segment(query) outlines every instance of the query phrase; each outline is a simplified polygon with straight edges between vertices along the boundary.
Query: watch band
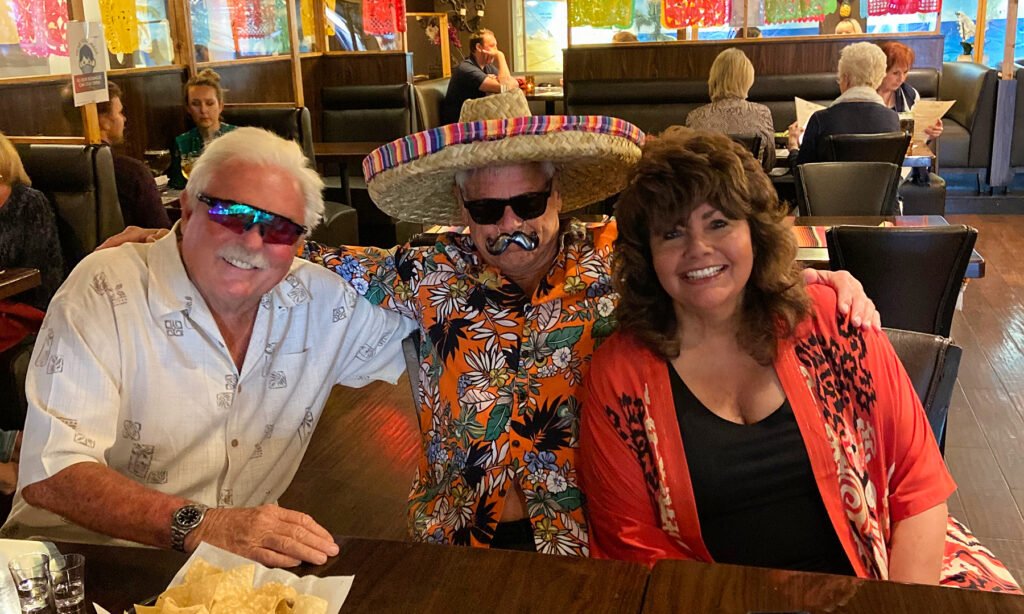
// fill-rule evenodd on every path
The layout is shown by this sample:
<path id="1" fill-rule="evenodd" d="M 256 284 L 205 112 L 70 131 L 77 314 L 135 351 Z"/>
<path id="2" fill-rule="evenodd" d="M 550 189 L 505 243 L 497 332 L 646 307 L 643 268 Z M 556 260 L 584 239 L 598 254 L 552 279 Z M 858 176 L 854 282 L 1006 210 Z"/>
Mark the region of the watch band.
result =
<path id="1" fill-rule="evenodd" d="M 181 552 L 185 552 L 185 540 L 188 535 L 202 523 L 209 506 L 197 503 L 189 503 L 177 509 L 172 516 L 171 533 L 171 544 L 173 549 Z"/>

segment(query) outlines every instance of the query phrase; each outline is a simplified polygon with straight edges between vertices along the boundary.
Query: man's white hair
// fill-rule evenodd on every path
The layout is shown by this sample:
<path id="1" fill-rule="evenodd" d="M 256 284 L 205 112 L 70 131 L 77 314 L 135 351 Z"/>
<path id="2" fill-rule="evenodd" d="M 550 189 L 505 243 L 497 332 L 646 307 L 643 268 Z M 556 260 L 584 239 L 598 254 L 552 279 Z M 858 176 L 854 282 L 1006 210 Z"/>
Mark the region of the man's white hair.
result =
<path id="1" fill-rule="evenodd" d="M 549 161 L 542 161 L 540 162 L 527 162 L 505 165 L 506 166 L 534 166 L 543 173 L 546 179 L 551 180 L 555 173 L 555 165 Z M 494 167 L 476 167 L 478 168 L 463 169 L 456 172 L 455 179 L 457 185 L 461 191 L 469 179 L 475 172 Z"/>
<path id="2" fill-rule="evenodd" d="M 324 212 L 323 190 L 324 184 L 320 176 L 310 165 L 300 146 L 269 131 L 253 127 L 242 127 L 216 138 L 206 147 L 194 166 L 185 189 L 190 202 L 196 202 L 196 197 L 207 189 L 219 167 L 229 163 L 241 163 L 263 167 L 273 167 L 283 170 L 298 182 L 304 201 L 305 211 L 303 224 L 311 231 L 319 222 Z M 230 195 L 215 194 L 220 197 L 230 197 Z"/>
<path id="3" fill-rule="evenodd" d="M 867 42 L 860 42 L 849 45 L 841 50 L 838 66 L 838 76 L 840 80 L 845 79 L 849 87 L 866 86 L 876 90 L 885 78 L 887 58 L 884 51 L 877 45 Z"/>

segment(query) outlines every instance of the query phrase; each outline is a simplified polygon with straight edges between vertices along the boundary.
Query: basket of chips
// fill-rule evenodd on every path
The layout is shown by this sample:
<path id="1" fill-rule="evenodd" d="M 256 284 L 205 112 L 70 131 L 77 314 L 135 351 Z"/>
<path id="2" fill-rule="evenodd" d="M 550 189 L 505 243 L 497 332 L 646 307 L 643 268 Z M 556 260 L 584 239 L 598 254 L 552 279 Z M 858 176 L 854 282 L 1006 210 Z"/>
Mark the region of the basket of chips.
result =
<path id="1" fill-rule="evenodd" d="M 233 613 L 256 614 L 338 614 L 353 581 L 353 576 L 337 576 L 320 578 L 315 576 L 300 577 L 281 569 L 271 569 L 203 542 L 196 550 L 171 582 L 167 589 L 157 597 L 153 605 L 135 605 L 135 614 L 224 614 Z"/>

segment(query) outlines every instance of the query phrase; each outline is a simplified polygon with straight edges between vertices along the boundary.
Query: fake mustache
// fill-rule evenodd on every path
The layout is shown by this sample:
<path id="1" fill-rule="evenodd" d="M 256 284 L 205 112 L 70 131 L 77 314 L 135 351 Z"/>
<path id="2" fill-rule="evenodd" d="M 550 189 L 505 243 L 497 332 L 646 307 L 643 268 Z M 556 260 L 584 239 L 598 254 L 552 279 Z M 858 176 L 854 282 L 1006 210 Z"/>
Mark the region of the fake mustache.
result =
<path id="1" fill-rule="evenodd" d="M 509 234 L 502 234 L 492 240 L 487 240 L 487 249 L 490 254 L 497 256 L 503 254 L 514 243 L 526 251 L 531 251 L 535 250 L 539 242 L 539 238 L 535 232 L 529 235 L 519 231 Z"/>

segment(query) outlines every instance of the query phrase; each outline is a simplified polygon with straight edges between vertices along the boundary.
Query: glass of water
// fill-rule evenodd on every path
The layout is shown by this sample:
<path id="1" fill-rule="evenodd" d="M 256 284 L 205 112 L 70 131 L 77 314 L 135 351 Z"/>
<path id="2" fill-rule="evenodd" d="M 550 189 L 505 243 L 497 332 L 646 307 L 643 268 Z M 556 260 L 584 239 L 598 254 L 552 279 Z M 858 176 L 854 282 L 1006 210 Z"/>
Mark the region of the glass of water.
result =
<path id="1" fill-rule="evenodd" d="M 16 587 L 19 599 L 22 614 L 53 614 L 55 610 L 52 593 L 49 569 L 50 558 L 47 554 L 35 553 L 22 555 L 10 560 L 8 566 Z"/>
<path id="2" fill-rule="evenodd" d="M 49 564 L 52 590 L 57 614 L 84 614 L 86 611 L 84 603 L 84 581 L 85 557 L 80 554 L 68 554 L 66 555 L 52 557 Z"/>

